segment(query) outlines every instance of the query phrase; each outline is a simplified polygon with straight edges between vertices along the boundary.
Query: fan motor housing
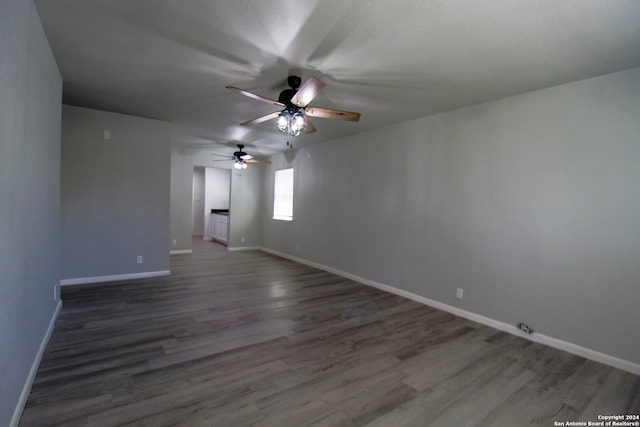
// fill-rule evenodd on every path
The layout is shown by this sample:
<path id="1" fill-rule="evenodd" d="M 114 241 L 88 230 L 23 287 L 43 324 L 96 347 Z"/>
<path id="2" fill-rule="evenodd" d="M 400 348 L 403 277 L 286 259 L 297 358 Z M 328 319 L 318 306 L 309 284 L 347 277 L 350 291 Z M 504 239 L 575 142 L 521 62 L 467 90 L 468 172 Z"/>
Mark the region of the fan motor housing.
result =
<path id="1" fill-rule="evenodd" d="M 293 111 L 297 111 L 298 107 L 291 103 L 291 99 L 295 96 L 300 86 L 302 81 L 301 77 L 297 76 L 289 76 L 287 79 L 287 83 L 290 88 L 285 90 L 281 91 L 279 96 L 278 101 L 284 104 L 288 109 Z"/>
<path id="2" fill-rule="evenodd" d="M 285 89 L 280 93 L 278 101 L 284 104 L 288 108 L 295 107 L 291 102 L 292 97 L 297 93 L 297 89 Z"/>

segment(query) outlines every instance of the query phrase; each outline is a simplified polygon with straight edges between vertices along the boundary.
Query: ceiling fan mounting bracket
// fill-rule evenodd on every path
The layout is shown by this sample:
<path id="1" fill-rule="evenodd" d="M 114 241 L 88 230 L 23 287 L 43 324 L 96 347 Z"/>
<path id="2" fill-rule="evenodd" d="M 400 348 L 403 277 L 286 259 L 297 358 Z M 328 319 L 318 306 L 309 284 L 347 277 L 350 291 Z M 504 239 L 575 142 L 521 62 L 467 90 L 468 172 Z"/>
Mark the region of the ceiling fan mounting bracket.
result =
<path id="1" fill-rule="evenodd" d="M 292 75 L 287 78 L 287 82 L 290 88 L 297 90 L 300 86 L 302 81 L 301 77 Z"/>

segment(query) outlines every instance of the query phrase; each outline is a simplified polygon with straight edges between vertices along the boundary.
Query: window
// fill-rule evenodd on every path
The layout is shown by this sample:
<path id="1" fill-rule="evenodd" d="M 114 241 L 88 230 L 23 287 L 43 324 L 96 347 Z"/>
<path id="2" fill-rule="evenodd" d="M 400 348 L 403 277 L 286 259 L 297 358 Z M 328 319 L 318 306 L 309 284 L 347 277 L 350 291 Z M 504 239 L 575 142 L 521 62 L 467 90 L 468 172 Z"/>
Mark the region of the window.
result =
<path id="1" fill-rule="evenodd" d="M 294 172 L 293 167 L 289 169 L 278 170 L 275 172 L 274 195 L 274 202 L 273 219 L 288 221 L 292 221 L 293 217 L 293 199 L 294 177 Z"/>

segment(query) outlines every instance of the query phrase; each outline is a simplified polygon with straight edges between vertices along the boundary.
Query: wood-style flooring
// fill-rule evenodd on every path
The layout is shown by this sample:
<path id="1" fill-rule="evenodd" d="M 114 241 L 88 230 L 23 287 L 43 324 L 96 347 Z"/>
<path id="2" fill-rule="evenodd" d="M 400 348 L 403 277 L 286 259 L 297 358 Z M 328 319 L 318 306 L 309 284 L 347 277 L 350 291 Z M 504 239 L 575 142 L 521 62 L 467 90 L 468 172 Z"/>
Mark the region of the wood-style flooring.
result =
<path id="1" fill-rule="evenodd" d="M 555 421 L 597 420 L 597 415 L 640 414 L 640 377 L 474 323 L 439 310 L 324 272 L 258 251 L 230 252 L 216 243 L 194 240 L 194 254 L 172 256 L 172 276 L 117 283 L 64 287 L 63 306 L 34 383 L 21 420 L 20 426 L 468 426 L 553 426 Z"/>

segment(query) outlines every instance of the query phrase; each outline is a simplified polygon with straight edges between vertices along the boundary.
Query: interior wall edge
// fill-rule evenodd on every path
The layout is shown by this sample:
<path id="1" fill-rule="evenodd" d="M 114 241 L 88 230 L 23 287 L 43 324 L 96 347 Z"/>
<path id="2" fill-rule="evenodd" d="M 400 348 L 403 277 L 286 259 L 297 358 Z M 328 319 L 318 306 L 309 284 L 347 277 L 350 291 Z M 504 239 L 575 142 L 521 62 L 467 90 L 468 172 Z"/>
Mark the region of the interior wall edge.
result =
<path id="1" fill-rule="evenodd" d="M 626 371 L 636 375 L 640 375 L 640 364 L 626 360 L 569 342 L 539 333 L 527 334 L 523 332 L 516 326 L 504 322 L 453 306 L 410 292 L 385 284 L 371 280 L 331 267 L 262 246 L 261 251 L 346 278 L 362 284 L 376 288 L 455 315 L 511 334 L 538 343 L 554 348 Z"/>
<path id="2" fill-rule="evenodd" d="M 58 299 L 58 303 L 54 311 L 37 353 L 36 354 L 27 378 L 19 398 L 9 425 L 11 427 L 17 427 L 23 412 L 40 364 L 49 341 L 55 326 L 56 321 L 62 307 L 62 301 Z"/>

